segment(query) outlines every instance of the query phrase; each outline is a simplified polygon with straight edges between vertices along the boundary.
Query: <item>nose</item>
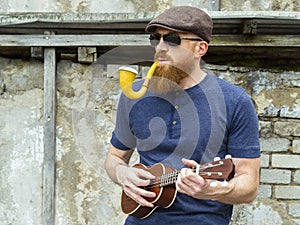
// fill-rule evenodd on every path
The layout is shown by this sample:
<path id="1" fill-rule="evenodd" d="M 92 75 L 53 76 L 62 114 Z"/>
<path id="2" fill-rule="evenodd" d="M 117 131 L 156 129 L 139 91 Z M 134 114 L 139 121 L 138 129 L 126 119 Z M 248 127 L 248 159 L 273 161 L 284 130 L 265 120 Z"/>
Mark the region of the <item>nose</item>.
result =
<path id="1" fill-rule="evenodd" d="M 163 52 L 167 52 L 168 50 L 168 46 L 164 41 L 162 36 L 160 39 L 160 40 L 155 49 L 157 53 L 158 52 L 163 51 Z"/>

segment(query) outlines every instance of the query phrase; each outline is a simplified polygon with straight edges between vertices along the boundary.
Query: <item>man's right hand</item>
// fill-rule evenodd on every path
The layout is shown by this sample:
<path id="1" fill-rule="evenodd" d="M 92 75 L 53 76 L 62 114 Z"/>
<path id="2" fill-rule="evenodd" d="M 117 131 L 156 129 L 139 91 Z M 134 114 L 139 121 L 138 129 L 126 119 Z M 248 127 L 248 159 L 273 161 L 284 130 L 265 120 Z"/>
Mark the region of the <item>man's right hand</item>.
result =
<path id="1" fill-rule="evenodd" d="M 156 196 L 155 192 L 148 191 L 143 188 L 149 185 L 151 180 L 155 179 L 155 176 L 153 175 L 149 172 L 140 168 L 128 167 L 124 165 L 118 165 L 115 172 L 116 174 L 117 180 L 118 182 L 121 186 L 126 195 L 135 201 L 139 204 L 143 206 L 152 207 L 154 207 L 154 205 L 146 200 L 144 197 L 153 198 L 157 197 Z"/>

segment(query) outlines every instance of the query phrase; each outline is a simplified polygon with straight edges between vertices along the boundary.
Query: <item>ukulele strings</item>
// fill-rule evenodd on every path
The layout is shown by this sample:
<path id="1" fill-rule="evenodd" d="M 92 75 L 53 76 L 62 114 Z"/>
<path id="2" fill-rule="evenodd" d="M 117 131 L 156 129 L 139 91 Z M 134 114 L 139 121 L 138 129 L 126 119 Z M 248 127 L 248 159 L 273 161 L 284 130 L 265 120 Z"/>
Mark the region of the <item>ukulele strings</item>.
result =
<path id="1" fill-rule="evenodd" d="M 149 185 L 144 188 L 146 190 L 148 190 L 154 187 L 160 187 L 169 185 L 175 183 L 180 172 L 181 171 L 176 170 L 169 173 L 164 174 L 151 181 Z M 218 172 L 203 172 L 204 169 L 216 167 L 222 165 L 222 163 L 218 163 L 216 164 L 210 164 L 206 166 L 201 166 L 200 164 L 200 168 L 199 175 L 216 174 L 220 173 Z M 194 170 L 196 169 L 192 168 L 193 171 L 196 171 Z"/>
<path id="2" fill-rule="evenodd" d="M 169 185 L 175 183 L 180 172 L 181 171 L 175 170 L 174 171 L 167 173 L 164 174 L 158 177 L 151 181 L 149 185 L 144 188 L 144 189 L 148 190 L 154 187 L 160 187 Z"/>

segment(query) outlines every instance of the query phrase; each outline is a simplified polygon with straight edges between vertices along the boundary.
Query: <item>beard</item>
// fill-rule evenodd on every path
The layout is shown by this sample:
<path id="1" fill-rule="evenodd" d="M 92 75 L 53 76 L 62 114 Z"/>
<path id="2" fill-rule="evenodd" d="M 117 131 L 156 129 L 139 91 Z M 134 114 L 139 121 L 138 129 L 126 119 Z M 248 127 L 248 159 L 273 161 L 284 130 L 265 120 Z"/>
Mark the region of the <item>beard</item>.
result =
<path id="1" fill-rule="evenodd" d="M 149 84 L 149 88 L 152 92 L 160 94 L 165 94 L 171 91 L 174 91 L 180 89 L 180 88 L 179 84 L 182 79 L 188 76 L 189 75 L 185 73 L 181 70 L 171 65 L 163 65 L 161 66 L 157 66 L 157 67 Z"/>
<path id="2" fill-rule="evenodd" d="M 152 92 L 160 94 L 165 94 L 171 91 L 181 90 L 182 89 L 179 85 L 181 81 L 189 75 L 187 72 L 190 72 L 192 68 L 191 65 L 185 65 L 185 69 L 183 70 L 175 66 L 168 64 L 164 64 L 166 65 L 158 65 L 154 73 L 152 78 L 149 83 L 149 88 Z M 162 57 L 165 58 L 171 62 L 173 63 L 173 62 L 170 57 L 169 57 L 165 55 Z M 159 54 L 155 54 L 155 59 L 159 58 Z"/>

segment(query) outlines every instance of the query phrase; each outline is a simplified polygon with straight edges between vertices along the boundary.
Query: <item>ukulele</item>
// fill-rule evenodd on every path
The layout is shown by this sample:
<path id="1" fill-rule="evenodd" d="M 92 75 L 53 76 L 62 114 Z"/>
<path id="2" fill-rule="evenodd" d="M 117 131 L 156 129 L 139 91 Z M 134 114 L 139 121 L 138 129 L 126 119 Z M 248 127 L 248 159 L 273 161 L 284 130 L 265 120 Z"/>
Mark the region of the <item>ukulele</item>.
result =
<path id="1" fill-rule="evenodd" d="M 132 167 L 143 169 L 153 174 L 156 178 L 150 182 L 148 186 L 142 187 L 146 190 L 151 191 L 156 193 L 156 198 L 151 198 L 145 197 L 146 200 L 154 204 L 154 207 L 150 207 L 142 206 L 126 195 L 123 190 L 121 200 L 121 207 L 123 212 L 138 218 L 143 219 L 147 217 L 158 207 L 162 207 L 167 208 L 171 206 L 174 201 L 176 197 L 177 192 L 175 184 L 180 171 L 166 166 L 160 163 L 159 163 L 147 168 L 144 164 L 137 164 Z M 230 157 L 223 160 L 217 159 L 213 162 L 207 163 L 203 165 L 199 165 L 196 167 L 192 167 L 193 172 L 197 173 L 205 179 L 225 180 L 230 180 L 234 175 L 234 165 Z"/>

